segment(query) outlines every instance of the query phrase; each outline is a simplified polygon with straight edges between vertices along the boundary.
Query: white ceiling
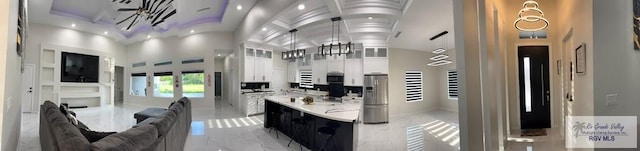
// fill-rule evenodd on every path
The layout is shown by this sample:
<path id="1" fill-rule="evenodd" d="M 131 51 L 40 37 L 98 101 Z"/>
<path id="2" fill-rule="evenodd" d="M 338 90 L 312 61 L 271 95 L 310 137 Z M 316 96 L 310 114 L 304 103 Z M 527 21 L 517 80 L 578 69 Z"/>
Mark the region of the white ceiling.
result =
<path id="1" fill-rule="evenodd" d="M 407 11 L 405 15 L 401 17 L 397 28 L 397 32 L 393 33 L 393 37 L 398 32 L 402 32 L 398 38 L 392 37 L 389 41 L 390 46 L 397 48 L 428 51 L 441 47 L 446 43 L 445 49 L 451 49 L 455 47 L 454 38 L 453 2 L 450 0 L 415 0 L 412 5 Z M 449 33 L 442 37 L 431 41 L 428 39 L 444 31 L 448 31 Z"/>
<path id="2" fill-rule="evenodd" d="M 435 47 L 442 47 L 442 40 L 438 39 L 434 42 L 429 41 L 429 38 L 445 30 L 450 32 L 446 38 L 451 39 L 449 48 L 453 48 L 453 3 L 449 0 L 302 0 L 296 4 L 304 4 L 306 9 L 300 10 L 295 7 L 289 10 L 284 10 L 270 22 L 264 25 L 267 30 L 256 29 L 247 42 L 266 45 L 287 50 L 290 46 L 289 30 L 298 28 L 296 43 L 297 48 L 315 51 L 319 45 L 331 43 L 332 31 L 332 23 L 330 18 L 337 17 L 342 17 L 343 21 L 340 22 L 340 42 L 344 43 L 348 42 L 363 43 L 370 46 L 385 46 L 416 50 L 429 50 Z M 394 37 L 397 32 L 403 32 L 398 38 Z M 337 43 L 337 35 L 334 35 L 334 43 Z"/>
<path id="3" fill-rule="evenodd" d="M 129 30 L 125 29 L 132 20 L 126 21 L 117 26 L 116 23 L 132 15 L 134 12 L 118 12 L 117 8 L 136 8 L 141 6 L 143 0 L 131 0 L 132 2 L 128 4 L 123 4 L 109 0 L 30 0 L 28 5 L 29 9 L 29 22 L 51 25 L 66 28 L 68 28 L 98 34 L 103 34 L 125 44 L 128 44 L 144 40 L 149 36 L 154 38 L 176 36 L 183 36 L 198 33 L 215 31 L 218 32 L 233 32 L 257 0 L 175 0 L 172 7 L 176 9 L 177 13 L 158 26 L 152 27 L 148 22 L 140 21 Z M 239 5 L 242 5 L 243 9 L 239 10 L 235 8 Z M 77 25 L 73 28 L 71 24 Z"/>
<path id="4" fill-rule="evenodd" d="M 294 6 L 287 10 L 283 10 L 269 22 L 263 25 L 266 30 L 256 29 L 247 41 L 277 48 L 288 49 L 290 42 L 289 29 L 298 29 L 296 42 L 297 48 L 315 50 L 318 45 L 331 43 L 332 31 L 330 18 L 337 17 L 342 17 L 343 21 L 339 22 L 340 26 L 340 42 L 344 43 L 348 42 L 363 43 L 370 46 L 374 45 L 416 50 L 430 50 L 442 46 L 446 38 L 447 46 L 450 50 L 454 46 L 453 15 L 453 3 L 449 0 L 301 0 L 294 5 L 301 4 L 305 5 L 305 9 L 301 10 Z M 122 5 L 111 0 L 29 0 L 29 21 L 98 34 L 109 33 L 105 35 L 125 44 L 146 40 L 148 35 L 154 38 L 176 36 L 184 36 L 197 33 L 214 31 L 223 32 L 233 32 L 256 2 L 256 0 L 174 0 L 174 6 L 179 12 L 165 23 L 155 28 L 146 27 L 150 24 L 140 24 L 128 31 L 122 30 L 122 26 L 115 25 L 115 23 L 131 15 L 130 12 L 120 13 L 115 10 L 125 7 L 138 7 L 143 0 L 134 0 L 128 5 Z M 445 37 L 429 42 L 429 38 L 445 30 L 450 31 Z M 237 10 L 237 5 L 242 5 L 243 9 Z M 398 32 L 402 32 L 398 38 L 394 37 Z M 334 32 L 334 42 L 337 42 L 337 36 Z M 76 28 L 70 25 L 76 23 Z"/>

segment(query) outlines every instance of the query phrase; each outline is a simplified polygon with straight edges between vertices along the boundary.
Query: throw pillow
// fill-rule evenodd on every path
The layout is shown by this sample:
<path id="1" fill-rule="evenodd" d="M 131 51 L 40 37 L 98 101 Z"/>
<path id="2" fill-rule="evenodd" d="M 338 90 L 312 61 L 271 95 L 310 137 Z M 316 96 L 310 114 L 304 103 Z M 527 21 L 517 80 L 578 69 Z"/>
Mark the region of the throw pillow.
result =
<path id="1" fill-rule="evenodd" d="M 76 117 L 75 118 L 75 114 L 72 114 L 72 111 L 69 111 L 68 106 L 67 106 L 63 104 L 64 105 L 60 105 L 60 107 L 59 107 L 62 114 L 66 116 L 70 123 L 72 123 L 74 125 L 78 125 L 78 121 Z"/>
<path id="2" fill-rule="evenodd" d="M 69 112 L 68 107 L 64 105 L 60 105 L 59 108 L 62 113 L 62 114 L 66 116 L 68 113 L 69 115 Z"/>
<path id="3" fill-rule="evenodd" d="M 66 115 L 68 119 L 70 122 L 71 123 L 75 126 L 79 125 L 78 124 L 78 121 L 76 117 L 75 116 L 71 114 L 68 114 Z"/>
<path id="4" fill-rule="evenodd" d="M 103 138 L 108 136 L 112 134 L 114 134 L 117 132 L 99 132 L 86 129 L 82 128 L 78 128 L 84 137 L 91 143 L 98 141 Z"/>

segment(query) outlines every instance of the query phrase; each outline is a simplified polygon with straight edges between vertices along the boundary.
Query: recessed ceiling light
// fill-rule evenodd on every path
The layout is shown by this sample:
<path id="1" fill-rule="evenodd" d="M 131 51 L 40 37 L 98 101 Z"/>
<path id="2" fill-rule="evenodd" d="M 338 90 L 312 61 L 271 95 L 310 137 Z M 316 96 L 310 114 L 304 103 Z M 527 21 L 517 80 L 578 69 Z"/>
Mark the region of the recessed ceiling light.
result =
<path id="1" fill-rule="evenodd" d="M 374 19 L 372 17 L 368 17 L 369 20 Z"/>
<path id="2" fill-rule="evenodd" d="M 191 29 L 190 33 L 194 33 L 196 31 L 192 30 Z"/>
<path id="3" fill-rule="evenodd" d="M 216 55 L 219 56 L 223 56 L 220 54 Z"/>
<path id="4" fill-rule="evenodd" d="M 268 29 L 265 27 L 263 27 L 262 30 L 265 31 Z"/>
<path id="5" fill-rule="evenodd" d="M 148 40 L 150 38 L 152 37 L 149 35 L 147 35 Z"/>
<path id="6" fill-rule="evenodd" d="M 299 4 L 297 8 L 300 10 L 304 10 L 305 9 L 305 5 L 304 4 L 300 4 L 300 6 Z"/>
<path id="7" fill-rule="evenodd" d="M 106 35 L 109 33 L 106 31 L 103 33 Z"/>
<path id="8" fill-rule="evenodd" d="M 237 10 L 242 10 L 243 6 L 242 8 L 242 5 L 237 5 L 236 9 L 237 7 Z"/>
<path id="9" fill-rule="evenodd" d="M 75 24 L 71 24 L 71 27 L 76 27 L 76 25 Z"/>

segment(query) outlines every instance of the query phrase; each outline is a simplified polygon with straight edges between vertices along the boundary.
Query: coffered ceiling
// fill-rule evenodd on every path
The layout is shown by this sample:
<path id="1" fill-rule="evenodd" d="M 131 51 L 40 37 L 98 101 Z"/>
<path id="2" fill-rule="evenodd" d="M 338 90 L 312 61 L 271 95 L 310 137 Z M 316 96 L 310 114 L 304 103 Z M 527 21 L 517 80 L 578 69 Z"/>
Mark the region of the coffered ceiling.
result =
<path id="1" fill-rule="evenodd" d="M 292 5 L 304 5 L 304 9 L 293 6 L 281 11 L 249 36 L 248 42 L 288 50 L 290 42 L 289 30 L 298 29 L 296 42 L 297 48 L 314 50 L 319 45 L 332 43 L 332 34 L 334 43 L 340 42 L 344 43 L 348 42 L 363 43 L 370 46 L 385 46 L 417 50 L 429 50 L 442 46 L 442 41 L 429 41 L 429 37 L 446 30 L 450 32 L 446 38 L 448 42 L 448 48 L 453 48 L 453 5 L 451 0 L 299 0 Z M 118 8 L 136 8 L 142 5 L 143 0 L 133 0 L 128 4 L 121 4 L 119 0 L 54 0 L 29 0 L 29 22 L 50 25 L 93 33 L 111 37 L 120 42 L 126 44 L 142 41 L 150 37 L 157 38 L 175 36 L 184 36 L 204 32 L 233 32 L 258 0 L 174 0 L 172 5 L 177 11 L 176 15 L 169 18 L 163 23 L 153 28 L 149 22 L 140 22 L 128 30 L 122 28 L 132 21 L 126 21 L 120 25 L 116 23 L 131 16 L 133 12 L 118 12 Z M 336 32 L 332 32 L 332 23 L 330 19 L 334 17 L 342 17 L 339 23 L 340 37 Z"/>
<path id="2" fill-rule="evenodd" d="M 315 50 L 317 46 L 332 43 L 332 34 L 334 43 L 338 42 L 337 32 L 332 32 L 332 23 L 330 19 L 334 17 L 341 17 L 339 41 L 343 43 L 351 42 L 360 43 L 371 46 L 389 46 L 408 49 L 421 50 L 431 49 L 433 43 L 440 43 L 427 40 L 432 36 L 445 30 L 453 31 L 453 3 L 449 0 L 302 0 L 294 5 L 304 5 L 304 9 L 295 8 L 284 10 L 272 21 L 265 24 L 262 29 L 257 29 L 247 42 L 266 45 L 287 50 L 290 46 L 289 30 L 298 28 L 296 44 L 298 49 L 308 49 Z M 402 32 L 399 37 L 395 37 L 398 32 Z"/>
<path id="3" fill-rule="evenodd" d="M 137 11 L 116 11 L 121 8 L 138 8 L 142 7 L 145 0 L 130 0 L 130 2 L 119 0 L 29 0 L 29 8 L 30 22 L 51 25 L 99 34 L 103 34 L 125 44 L 141 41 L 145 39 L 149 36 L 154 38 L 158 37 L 181 36 L 197 33 L 214 31 L 223 32 L 233 32 L 244 17 L 257 0 L 149 0 L 149 4 L 153 6 L 158 6 L 161 4 L 171 4 L 167 7 L 173 7 L 168 12 L 175 8 L 177 13 L 156 26 L 152 26 L 151 20 L 146 20 L 141 17 L 132 24 L 135 18 L 125 19 L 133 15 Z M 243 6 L 242 10 L 237 8 L 238 5 Z M 130 29 L 126 29 L 129 25 L 133 25 Z M 117 23 L 123 20 L 126 20 L 120 24 Z"/>

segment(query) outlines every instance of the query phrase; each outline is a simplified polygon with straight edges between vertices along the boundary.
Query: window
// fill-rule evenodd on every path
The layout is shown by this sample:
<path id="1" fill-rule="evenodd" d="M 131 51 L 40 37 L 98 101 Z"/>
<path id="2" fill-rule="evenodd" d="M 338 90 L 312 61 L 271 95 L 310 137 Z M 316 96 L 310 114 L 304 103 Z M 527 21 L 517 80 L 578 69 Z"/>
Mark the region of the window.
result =
<path id="1" fill-rule="evenodd" d="M 137 96 L 146 96 L 146 88 L 147 80 L 146 73 L 133 73 L 132 75 L 131 73 L 130 88 L 130 95 Z"/>
<path id="2" fill-rule="evenodd" d="M 198 70 L 194 71 L 183 71 L 182 74 L 182 85 L 183 95 L 184 97 L 197 98 L 201 98 L 205 96 L 204 92 L 205 86 L 204 79 L 205 81 L 204 75 L 204 71 L 202 70 Z"/>
<path id="3" fill-rule="evenodd" d="M 447 70 L 448 84 L 448 95 L 449 99 L 457 99 L 458 97 L 458 75 L 457 70 L 449 70 L 448 72 Z"/>
<path id="4" fill-rule="evenodd" d="M 182 64 L 186 64 L 197 63 L 202 63 L 204 62 L 204 58 L 192 58 L 190 59 L 185 59 L 181 61 Z"/>
<path id="5" fill-rule="evenodd" d="M 171 60 L 167 60 L 165 61 L 161 61 L 154 64 L 154 66 L 158 66 L 171 65 L 172 63 L 172 61 Z"/>
<path id="6" fill-rule="evenodd" d="M 407 102 L 423 101 L 423 96 L 422 71 L 406 71 L 405 75 L 406 87 L 406 98 Z"/>
<path id="7" fill-rule="evenodd" d="M 312 71 L 300 71 L 300 87 L 303 88 L 307 88 L 312 89 L 314 88 L 312 76 Z"/>
<path id="8" fill-rule="evenodd" d="M 132 64 L 132 67 L 135 67 L 133 68 L 137 67 L 141 67 L 146 66 L 146 62 L 140 62 Z"/>
<path id="9" fill-rule="evenodd" d="M 154 73 L 154 93 L 153 93 L 155 97 L 173 97 L 173 89 L 174 79 L 172 73 L 173 72 L 163 72 L 159 73 Z"/>

